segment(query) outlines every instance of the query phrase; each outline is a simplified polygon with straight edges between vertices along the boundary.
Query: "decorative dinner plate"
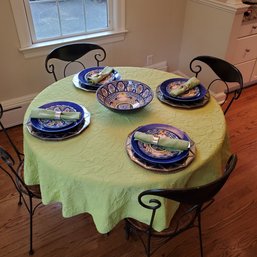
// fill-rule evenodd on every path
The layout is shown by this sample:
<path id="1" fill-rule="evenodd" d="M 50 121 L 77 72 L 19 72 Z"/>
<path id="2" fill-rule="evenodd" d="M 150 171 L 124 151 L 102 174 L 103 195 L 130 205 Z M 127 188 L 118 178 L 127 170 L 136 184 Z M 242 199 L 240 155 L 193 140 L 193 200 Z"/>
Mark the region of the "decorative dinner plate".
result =
<path id="1" fill-rule="evenodd" d="M 197 86 L 188 90 L 182 94 L 174 97 L 177 97 L 175 98 L 188 99 L 194 99 L 199 96 L 200 96 L 200 90 L 199 86 Z M 172 91 L 172 90 L 180 88 L 187 80 L 188 79 L 182 79 L 178 78 L 180 79 L 172 79 L 169 84 L 168 84 L 166 88 L 170 96 Z"/>
<path id="2" fill-rule="evenodd" d="M 132 80 L 118 80 L 107 83 L 103 85 L 98 89 L 96 93 L 97 99 L 102 105 L 109 109 L 113 111 L 124 112 L 128 112 L 138 110 L 144 107 L 149 104 L 152 100 L 154 94 L 149 86 L 141 82 Z"/>
<path id="3" fill-rule="evenodd" d="M 190 109 L 197 108 L 201 107 L 205 105 L 209 102 L 210 96 L 209 92 L 207 90 L 207 92 L 203 98 L 197 101 L 182 102 L 178 101 L 172 101 L 171 99 L 165 98 L 161 91 L 160 92 L 160 87 L 159 85 L 156 89 L 156 95 L 159 100 L 164 103 L 173 107 L 177 108 Z"/>
<path id="4" fill-rule="evenodd" d="M 43 105 L 38 108 L 49 110 L 64 112 L 80 112 L 81 114 L 80 119 L 79 119 L 75 121 L 64 120 L 44 119 L 31 118 L 31 124 L 34 129 L 42 132 L 53 133 L 60 132 L 64 132 L 74 128 L 82 122 L 84 118 L 84 112 L 83 108 L 79 105 L 75 103 L 66 101 L 59 101 L 55 102 L 51 102 Z"/>
<path id="5" fill-rule="evenodd" d="M 82 107 L 85 114 L 83 119 L 82 122 L 72 129 L 69 130 L 69 131 L 53 133 L 43 132 L 36 130 L 33 127 L 30 120 L 27 122 L 26 126 L 29 133 L 33 136 L 40 139 L 48 141 L 59 141 L 67 139 L 75 136 L 79 134 L 84 130 L 87 128 L 90 123 L 90 114 L 85 107 L 81 106 Z"/>
<path id="6" fill-rule="evenodd" d="M 78 79 L 81 86 L 82 87 L 87 87 L 96 88 L 96 89 L 102 85 L 109 82 L 120 79 L 121 77 L 119 73 L 115 69 L 106 77 L 98 83 L 96 84 L 92 84 L 92 83 L 88 81 L 88 77 L 94 74 L 96 74 L 103 70 L 106 67 L 91 67 L 81 71 L 78 75 Z"/>
<path id="7" fill-rule="evenodd" d="M 189 79 L 181 78 L 175 78 L 173 79 L 169 79 L 161 83 L 160 88 L 160 90 L 164 96 L 164 97 L 169 99 L 173 101 L 182 102 L 192 102 L 197 101 L 203 99 L 207 92 L 207 91 L 203 85 L 201 84 L 187 91 L 183 94 L 179 96 L 172 96 L 170 93 L 172 89 L 173 88 L 178 86 L 182 84 L 188 80 Z"/>
<path id="8" fill-rule="evenodd" d="M 132 145 L 133 147 L 133 143 L 137 145 L 140 151 L 150 157 L 158 160 L 161 159 L 169 159 L 170 157 L 174 157 L 181 153 L 181 151 L 175 151 L 177 150 L 172 151 L 168 151 L 161 147 L 153 144 L 144 143 L 139 140 L 135 140 L 134 135 L 132 138 Z M 142 130 L 138 129 L 137 131 L 144 132 L 144 133 L 149 134 L 160 137 L 168 137 L 174 139 L 179 139 L 179 138 L 176 134 L 169 130 L 164 128 L 155 127 L 152 129 L 146 129 Z"/>
<path id="9" fill-rule="evenodd" d="M 78 73 L 74 75 L 72 81 L 74 86 L 79 89 L 89 92 L 95 93 L 98 88 L 99 87 L 92 87 L 89 85 L 84 85 L 80 84 L 78 77 L 78 74 L 80 73 Z"/>
<path id="10" fill-rule="evenodd" d="M 164 173 L 171 172 L 177 172 L 180 170 L 185 168 L 191 164 L 195 157 L 196 151 L 195 143 L 190 139 L 190 149 L 188 155 L 183 159 L 175 163 L 168 164 L 164 164 L 150 163 L 147 161 L 141 158 L 134 152 L 131 144 L 132 138 L 134 131 L 128 135 L 126 143 L 126 149 L 127 153 L 131 160 L 140 166 L 148 170 L 150 170 L 156 172 Z"/>
<path id="11" fill-rule="evenodd" d="M 135 139 L 133 133 L 131 143 L 133 151 L 141 158 L 151 163 L 168 164 L 175 163 L 185 158 L 188 154 L 190 150 L 178 151 L 171 151 L 163 149 L 162 147 L 151 144 L 144 143 Z M 190 142 L 190 139 L 186 133 L 172 126 L 164 124 L 150 124 L 137 128 L 134 132 L 139 131 L 147 134 L 151 134 L 160 137 L 169 137 L 174 139 L 178 139 L 185 140 Z M 190 143 L 189 146 L 190 149 Z"/>

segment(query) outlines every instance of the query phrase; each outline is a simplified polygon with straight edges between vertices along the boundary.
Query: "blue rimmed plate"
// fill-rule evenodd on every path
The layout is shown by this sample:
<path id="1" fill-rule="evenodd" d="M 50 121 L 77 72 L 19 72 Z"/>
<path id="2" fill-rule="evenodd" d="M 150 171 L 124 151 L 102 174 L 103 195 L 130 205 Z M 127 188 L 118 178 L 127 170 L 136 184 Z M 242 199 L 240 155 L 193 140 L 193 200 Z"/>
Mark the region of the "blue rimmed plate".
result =
<path id="1" fill-rule="evenodd" d="M 28 132 L 33 136 L 42 140 L 49 141 L 60 141 L 68 139 L 78 135 L 81 133 L 89 126 L 90 122 L 90 113 L 85 107 L 81 105 L 81 106 L 83 109 L 84 113 L 84 117 L 82 122 L 80 123 L 75 127 L 67 131 L 55 133 L 46 133 L 41 131 L 35 130 L 32 126 L 31 121 L 29 120 L 26 125 Z"/>
<path id="2" fill-rule="evenodd" d="M 78 75 L 80 73 L 78 73 L 74 75 L 72 81 L 74 86 L 79 89 L 87 92 L 95 93 L 98 88 L 99 87 L 95 87 L 84 85 L 83 85 L 79 82 Z"/>
<path id="3" fill-rule="evenodd" d="M 79 119 L 75 121 L 64 120 L 42 119 L 32 118 L 30 119 L 31 123 L 31 125 L 34 129 L 42 132 L 53 133 L 65 132 L 74 128 L 80 124 L 84 119 L 84 111 L 82 107 L 78 104 L 72 102 L 64 101 L 58 101 L 56 102 L 51 102 L 43 105 L 38 108 L 40 108 L 50 110 L 65 112 L 72 112 L 76 111 L 81 113 L 80 119 Z"/>
<path id="4" fill-rule="evenodd" d="M 94 74 L 96 74 L 103 70 L 106 67 L 91 67 L 81 71 L 78 75 L 78 79 L 81 87 L 91 90 L 95 90 L 102 85 L 109 82 L 120 79 L 121 77 L 119 73 L 115 69 L 105 78 L 98 83 L 97 84 L 93 84 L 88 81 L 88 77 Z"/>
<path id="5" fill-rule="evenodd" d="M 161 83 L 160 88 L 160 90 L 164 97 L 173 101 L 182 102 L 194 102 L 203 99 L 207 92 L 206 88 L 201 84 L 187 91 L 183 94 L 179 96 L 173 96 L 170 94 L 171 90 L 178 87 L 182 84 L 188 80 L 189 79 L 181 78 L 172 78 L 174 79 L 169 79 Z"/>
<path id="6" fill-rule="evenodd" d="M 137 140 L 135 140 L 133 132 L 131 140 L 131 145 L 134 152 L 141 158 L 151 163 L 156 164 L 170 164 L 178 162 L 182 160 L 187 157 L 189 153 L 189 149 L 182 151 L 169 151 L 155 145 L 147 144 Z M 180 139 L 185 140 L 190 142 L 190 139 L 187 134 L 180 130 L 172 126 L 164 124 L 150 124 L 137 128 L 134 132 L 139 131 L 145 133 L 155 135 L 161 137 L 169 137 L 175 139 Z M 190 148 L 190 143 L 189 146 Z"/>

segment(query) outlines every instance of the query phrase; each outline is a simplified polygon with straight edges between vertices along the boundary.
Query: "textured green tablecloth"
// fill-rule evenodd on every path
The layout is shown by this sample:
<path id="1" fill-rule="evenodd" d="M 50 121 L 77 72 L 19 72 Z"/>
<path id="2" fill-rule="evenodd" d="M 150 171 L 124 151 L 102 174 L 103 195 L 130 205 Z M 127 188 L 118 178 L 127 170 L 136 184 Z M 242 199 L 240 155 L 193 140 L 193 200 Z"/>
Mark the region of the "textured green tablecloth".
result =
<path id="1" fill-rule="evenodd" d="M 127 217 L 131 217 L 147 223 L 150 218 L 150 213 L 138 204 L 137 195 L 144 190 L 154 188 L 164 188 L 181 187 L 193 185 L 199 185 L 211 181 L 220 175 L 222 166 L 228 158 L 229 150 L 227 138 L 225 118 L 221 109 L 217 102 L 212 97 L 207 105 L 201 108 L 191 110 L 174 108 L 162 103 L 155 97 L 147 107 L 136 113 L 126 114 L 115 113 L 102 106 L 96 99 L 95 93 L 85 92 L 73 86 L 72 76 L 55 83 L 43 90 L 33 101 L 25 114 L 24 123 L 27 122 L 31 108 L 39 106 L 52 101 L 72 101 L 85 106 L 91 114 L 91 124 L 82 134 L 67 140 L 56 142 L 42 141 L 30 135 L 24 125 L 25 178 L 27 184 L 40 184 L 43 203 L 61 202 L 63 216 L 68 217 L 87 212 L 91 214 L 97 229 L 101 233 L 105 233 L 111 230 L 118 222 Z M 197 151 L 195 160 L 184 170 L 171 174 L 154 173 L 139 166 L 128 158 L 125 148 L 126 139 L 129 133 L 139 126 L 151 123 L 165 123 L 176 127 L 186 132 L 196 144 Z M 176 75 L 156 70 L 143 68 L 121 67 L 117 68 L 123 79 L 133 79 L 146 83 L 155 91 L 156 87 L 164 80 L 175 77 Z M 170 207 L 169 212 L 163 208 L 158 212 L 155 227 L 158 231 L 164 229 L 178 206 L 170 201 L 165 204 Z"/>

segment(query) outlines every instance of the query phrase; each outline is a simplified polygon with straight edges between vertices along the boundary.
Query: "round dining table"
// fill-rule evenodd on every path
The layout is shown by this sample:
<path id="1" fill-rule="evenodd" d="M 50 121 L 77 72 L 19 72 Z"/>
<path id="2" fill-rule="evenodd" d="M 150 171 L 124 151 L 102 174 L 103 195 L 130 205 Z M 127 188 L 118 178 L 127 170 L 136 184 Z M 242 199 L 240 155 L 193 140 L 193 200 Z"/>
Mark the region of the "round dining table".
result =
<path id="1" fill-rule="evenodd" d="M 155 95 L 152 101 L 145 107 L 137 112 L 125 113 L 111 111 L 99 103 L 95 93 L 85 91 L 73 86 L 73 76 L 67 77 L 52 84 L 39 93 L 30 104 L 25 114 L 23 130 L 24 136 L 24 152 L 25 156 L 24 173 L 25 182 L 29 185 L 40 184 L 43 204 L 56 203 L 61 203 L 63 217 L 69 217 L 88 212 L 92 217 L 97 230 L 101 233 L 106 233 L 110 231 L 123 219 L 130 218 L 149 224 L 151 215 L 151 210 L 144 209 L 138 202 L 138 195 L 143 191 L 148 189 L 169 188 L 177 188 L 197 186 L 213 181 L 220 176 L 230 153 L 225 117 L 220 106 L 214 98 L 210 97 L 208 103 L 198 108 L 187 109 L 174 107 L 160 101 L 156 96 L 156 89 L 163 81 L 180 76 L 174 74 L 154 69 L 134 67 L 115 67 L 123 79 L 128 79 L 142 82 L 151 87 Z M 193 161 L 185 167 L 173 172 L 165 172 L 149 170 L 132 161 L 126 150 L 127 136 L 138 127 L 152 123 L 167 124 L 175 127 L 185 132 L 195 142 L 195 155 Z M 54 141 L 42 140 L 30 134 L 26 125 L 30 117 L 31 110 L 47 103 L 57 101 L 70 101 L 84 106 L 91 114 L 90 125 L 82 132 L 75 136 L 64 140 Z M 153 226 L 158 232 L 167 227 L 178 206 L 175 202 L 166 201 L 158 212 Z"/>

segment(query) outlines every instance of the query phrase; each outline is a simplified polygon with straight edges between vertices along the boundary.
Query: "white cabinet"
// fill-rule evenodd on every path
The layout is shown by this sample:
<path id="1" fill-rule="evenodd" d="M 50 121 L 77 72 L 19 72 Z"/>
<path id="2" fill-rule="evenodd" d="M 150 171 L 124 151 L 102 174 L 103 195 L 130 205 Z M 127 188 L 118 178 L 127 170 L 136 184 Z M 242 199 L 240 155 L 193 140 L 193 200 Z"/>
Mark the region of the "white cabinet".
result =
<path id="1" fill-rule="evenodd" d="M 235 65 L 241 71 L 246 85 L 252 84 L 257 82 L 257 9 L 256 7 L 252 9 L 248 5 L 242 4 L 241 0 L 236 1 L 212 0 L 187 0 L 185 15 L 184 27 L 180 54 L 179 59 L 179 71 L 187 75 L 187 74 L 191 74 L 189 67 L 189 63 L 195 56 L 202 55 L 210 55 L 225 59 Z M 208 80 L 206 74 L 206 83 Z"/>
<path id="2" fill-rule="evenodd" d="M 248 36 L 241 38 L 237 39 L 235 50 L 235 53 L 232 62 L 236 64 L 251 60 L 257 58 L 257 35 L 252 35 L 254 36 Z"/>
<path id="3" fill-rule="evenodd" d="M 257 68 L 256 64 L 257 56 L 257 8 L 249 8 L 244 14 L 243 19 L 239 27 L 239 31 L 237 41 L 236 39 L 235 53 L 234 57 L 232 61 L 239 69 L 243 75 L 244 79 L 244 83 L 249 84 L 254 84 L 257 80 Z"/>

